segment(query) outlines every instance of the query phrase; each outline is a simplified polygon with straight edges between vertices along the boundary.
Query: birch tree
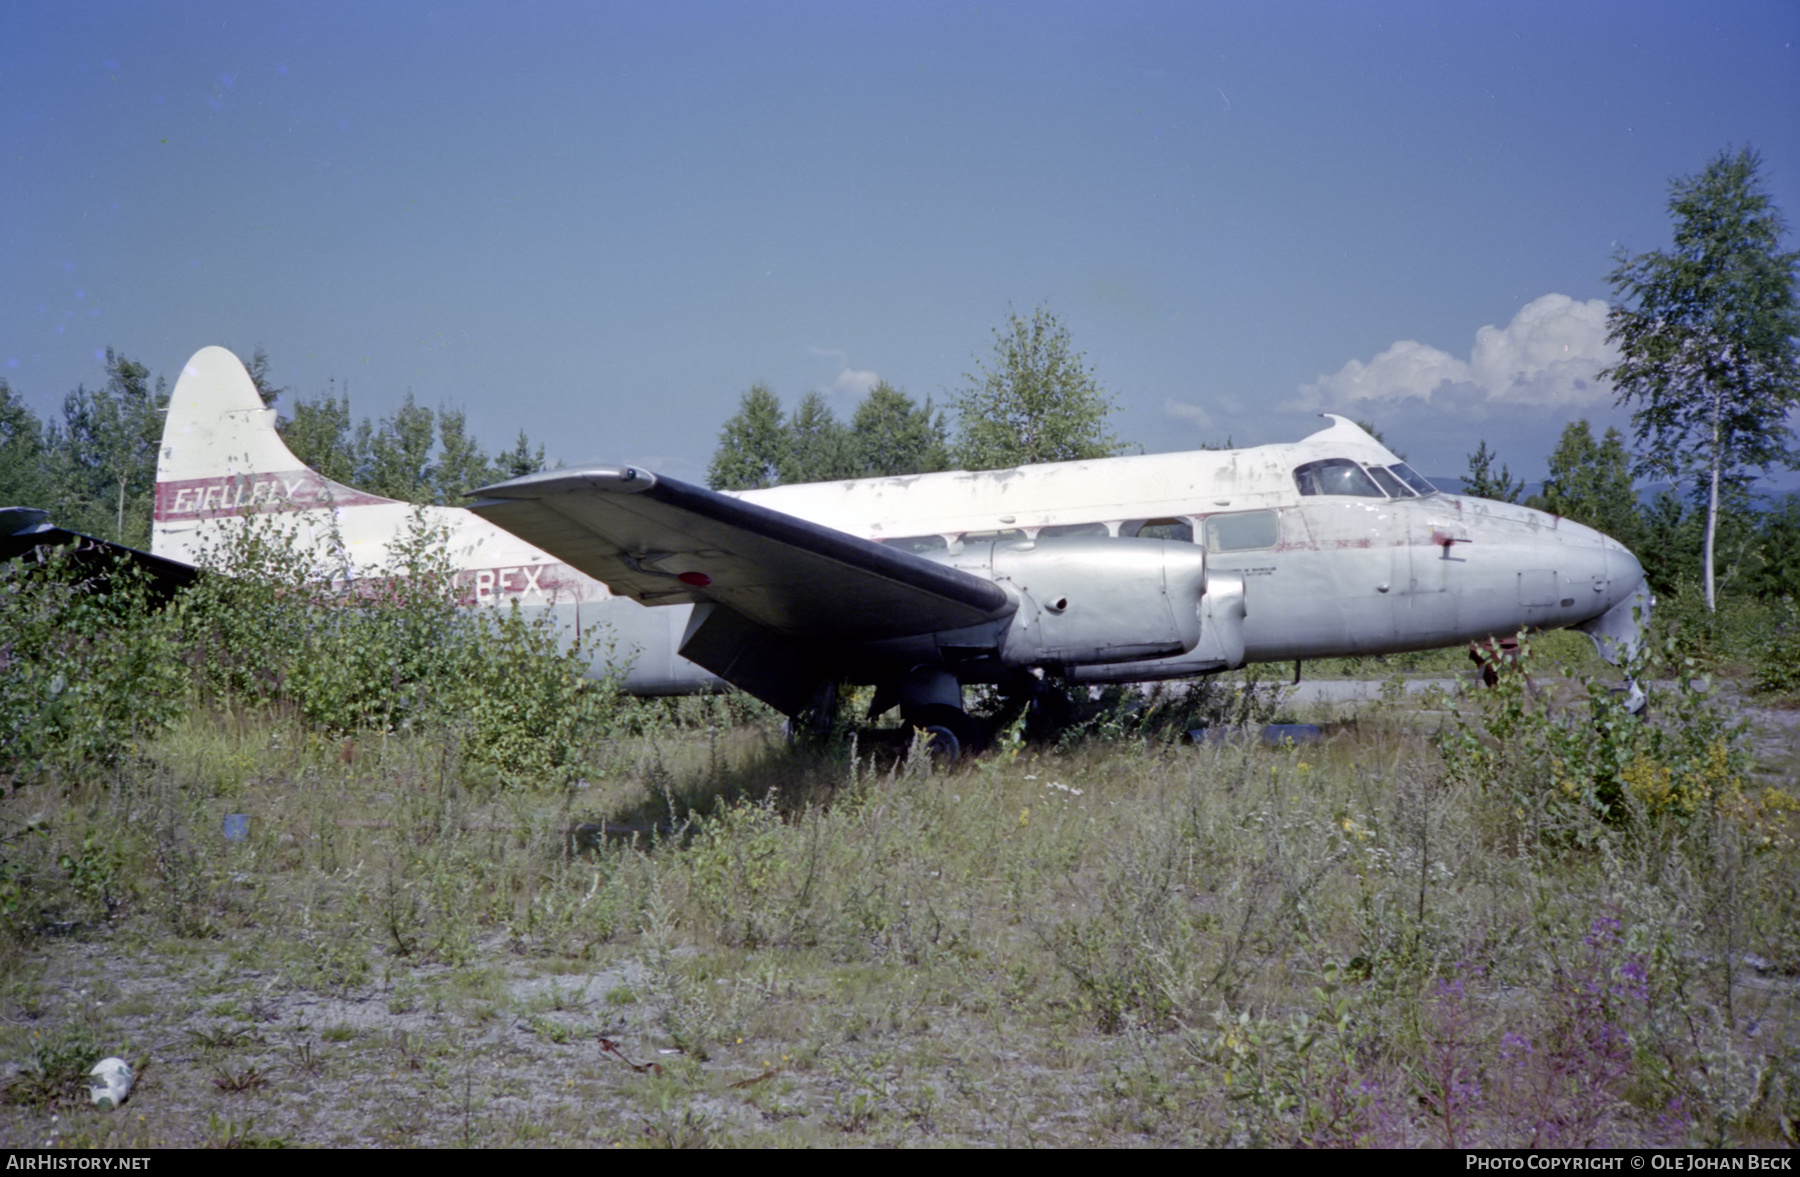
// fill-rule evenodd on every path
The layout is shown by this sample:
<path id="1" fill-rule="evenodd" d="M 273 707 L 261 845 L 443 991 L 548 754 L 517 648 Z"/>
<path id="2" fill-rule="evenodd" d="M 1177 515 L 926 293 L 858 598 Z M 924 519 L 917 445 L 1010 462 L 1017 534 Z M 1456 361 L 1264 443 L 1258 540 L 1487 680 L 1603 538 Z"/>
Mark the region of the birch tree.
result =
<path id="1" fill-rule="evenodd" d="M 1759 155 L 1749 148 L 1721 153 L 1700 174 L 1674 180 L 1668 207 L 1675 224 L 1674 249 L 1631 256 L 1620 250 L 1610 279 L 1616 301 L 1609 314 L 1609 339 L 1620 348 L 1621 361 L 1600 375 L 1612 381 L 1620 404 L 1634 405 L 1633 424 L 1641 455 L 1637 472 L 1688 481 L 1706 510 L 1703 569 L 1707 608 L 1716 610 L 1715 549 L 1721 499 L 1746 487 L 1756 471 L 1797 463 L 1788 415 L 1800 395 L 1799 310 L 1795 289 L 1798 252 L 1780 250 L 1786 224 L 1759 181 Z"/>
<path id="2" fill-rule="evenodd" d="M 1027 464 L 1108 457 L 1124 452 L 1125 446 L 1108 427 L 1108 418 L 1118 409 L 1113 395 L 1102 387 L 1080 352 L 1074 350 L 1067 328 L 1045 307 L 1039 306 L 1027 321 L 1012 311 L 1004 328 L 996 329 L 993 359 L 965 377 L 966 384 L 954 403 L 961 427 L 956 457 L 967 470 L 989 470 Z"/>

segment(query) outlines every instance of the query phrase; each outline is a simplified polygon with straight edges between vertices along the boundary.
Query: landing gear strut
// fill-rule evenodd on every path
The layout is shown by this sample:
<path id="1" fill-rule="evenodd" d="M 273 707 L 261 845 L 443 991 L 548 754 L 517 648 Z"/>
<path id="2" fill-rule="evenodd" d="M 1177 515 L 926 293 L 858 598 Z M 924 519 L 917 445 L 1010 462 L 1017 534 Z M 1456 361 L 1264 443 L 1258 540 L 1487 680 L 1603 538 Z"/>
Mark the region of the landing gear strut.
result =
<path id="1" fill-rule="evenodd" d="M 838 683 L 834 680 L 825 680 L 818 685 L 809 704 L 803 709 L 789 718 L 785 726 L 789 740 L 823 742 L 830 736 L 835 721 L 839 694 Z"/>
<path id="2" fill-rule="evenodd" d="M 979 751 L 983 743 L 981 731 L 962 707 L 962 686 L 955 676 L 941 667 L 925 665 L 913 668 L 901 679 L 880 684 L 870 708 L 871 718 L 898 702 L 905 725 L 926 733 L 936 759 L 950 763 Z"/>

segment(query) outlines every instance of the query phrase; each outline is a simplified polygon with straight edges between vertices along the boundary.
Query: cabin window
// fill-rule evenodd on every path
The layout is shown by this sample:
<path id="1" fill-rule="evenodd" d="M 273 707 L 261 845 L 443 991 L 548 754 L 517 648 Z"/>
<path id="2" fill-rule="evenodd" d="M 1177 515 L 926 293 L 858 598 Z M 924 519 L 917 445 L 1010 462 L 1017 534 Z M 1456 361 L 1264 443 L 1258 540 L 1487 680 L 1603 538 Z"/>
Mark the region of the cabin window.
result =
<path id="1" fill-rule="evenodd" d="M 1354 496 L 1378 498 L 1386 497 L 1377 485 L 1361 467 L 1349 459 L 1328 459 L 1299 465 L 1294 472 L 1296 482 L 1302 495 Z"/>
<path id="2" fill-rule="evenodd" d="M 1004 543 L 1022 541 L 1028 538 L 1024 530 L 1013 528 L 993 530 L 975 531 L 965 533 L 958 538 L 956 546 L 953 550 L 960 551 L 963 546 L 988 542 Z"/>
<path id="3" fill-rule="evenodd" d="M 1126 521 L 1120 525 L 1119 532 L 1120 536 L 1153 539 L 1170 540 L 1193 543 L 1193 525 L 1188 519 L 1171 517 L 1143 520 Z"/>
<path id="4" fill-rule="evenodd" d="M 923 536 L 897 537 L 883 541 L 885 546 L 916 554 L 947 550 L 948 545 L 944 535 L 925 535 Z"/>
<path id="5" fill-rule="evenodd" d="M 1038 538 L 1048 538 L 1078 536 L 1091 536 L 1106 537 L 1111 535 L 1105 523 L 1093 522 L 1045 526 L 1037 531 Z"/>
<path id="6" fill-rule="evenodd" d="M 1204 520 L 1205 547 L 1211 553 L 1223 553 L 1273 548 L 1279 540 L 1279 517 L 1273 510 L 1211 515 Z"/>

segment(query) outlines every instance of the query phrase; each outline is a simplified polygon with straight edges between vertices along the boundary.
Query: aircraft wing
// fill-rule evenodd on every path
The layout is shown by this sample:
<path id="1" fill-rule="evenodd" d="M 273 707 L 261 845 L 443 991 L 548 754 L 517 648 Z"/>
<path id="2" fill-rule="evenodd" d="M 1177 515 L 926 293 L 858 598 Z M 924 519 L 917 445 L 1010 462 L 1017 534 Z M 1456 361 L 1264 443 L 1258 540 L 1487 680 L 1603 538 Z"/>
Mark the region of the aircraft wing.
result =
<path id="1" fill-rule="evenodd" d="M 728 608 L 760 628 L 811 647 L 919 635 L 977 625 L 1007 616 L 1014 607 L 1007 592 L 989 580 L 774 510 L 632 467 L 594 467 L 543 472 L 482 489 L 470 510 L 625 595 L 647 605 L 713 603 Z"/>
<path id="2" fill-rule="evenodd" d="M 201 573 L 192 566 L 58 527 L 48 521 L 48 512 L 40 509 L 21 507 L 0 507 L 0 562 L 32 554 L 41 557 L 54 549 L 68 549 L 67 558 L 86 574 L 103 583 L 112 573 L 116 561 L 134 565 L 146 575 L 152 598 L 158 603 L 166 602 L 178 590 L 194 582 Z"/>

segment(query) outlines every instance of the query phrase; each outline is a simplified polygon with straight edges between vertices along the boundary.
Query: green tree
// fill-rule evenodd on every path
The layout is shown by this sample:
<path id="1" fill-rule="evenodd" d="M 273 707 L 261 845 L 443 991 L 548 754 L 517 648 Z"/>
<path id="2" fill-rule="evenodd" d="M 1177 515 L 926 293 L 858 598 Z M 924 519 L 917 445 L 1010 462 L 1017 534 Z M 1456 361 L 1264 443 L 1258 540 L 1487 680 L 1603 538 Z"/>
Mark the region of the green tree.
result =
<path id="1" fill-rule="evenodd" d="M 787 483 L 833 481 L 857 476 L 851 455 L 848 433 L 832 412 L 823 394 L 815 391 L 807 394 L 790 417 L 786 427 L 786 444 L 779 471 L 780 482 Z"/>
<path id="2" fill-rule="evenodd" d="M 1081 353 L 1074 351 L 1066 326 L 1044 306 L 1037 307 L 1028 321 L 1011 311 L 1005 328 L 995 328 L 995 352 L 989 364 L 979 363 L 955 403 L 961 431 L 955 456 L 967 469 L 994 469 L 1026 464 L 1107 457 L 1122 453 L 1126 446 L 1108 429 L 1108 417 L 1117 409 L 1112 395 L 1100 386 Z"/>
<path id="3" fill-rule="evenodd" d="M 1394 453 L 1398 457 L 1404 461 L 1406 455 L 1388 442 L 1384 435 L 1372 422 L 1359 418 L 1354 420 L 1354 424 L 1361 428 L 1380 444 Z"/>
<path id="4" fill-rule="evenodd" d="M 417 405 L 410 392 L 396 414 L 376 425 L 366 418 L 353 425 L 347 390 L 340 396 L 334 381 L 331 392 L 321 399 L 294 402 L 292 415 L 278 424 L 284 441 L 301 462 L 334 481 L 388 497 L 419 503 L 451 504 L 482 485 L 533 473 L 546 467 L 544 446 L 533 447 L 522 429 L 513 448 L 492 460 L 467 429 L 465 412 L 441 407 L 435 412 Z"/>
<path id="5" fill-rule="evenodd" d="M 708 485 L 715 490 L 743 490 L 773 486 L 779 482 L 787 447 L 787 432 L 778 398 L 767 386 L 758 382 L 743 395 L 739 410 L 724 426 L 708 472 Z"/>
<path id="6" fill-rule="evenodd" d="M 545 447 L 541 444 L 533 451 L 525 431 L 521 429 L 513 448 L 497 456 L 494 463 L 496 477 L 505 480 L 521 477 L 546 469 Z"/>
<path id="7" fill-rule="evenodd" d="M 878 382 L 858 407 L 850 424 L 849 445 L 856 477 L 884 477 L 940 471 L 949 468 L 949 450 L 943 413 L 934 413 L 930 402 L 918 407 L 906 393 L 884 381 Z"/>
<path id="8" fill-rule="evenodd" d="M 23 399 L 15 394 L 6 380 L 0 377 L 0 506 L 22 505 L 48 508 L 53 506 L 51 484 L 45 468 L 46 458 L 43 425 Z"/>
<path id="9" fill-rule="evenodd" d="M 1678 495 L 1665 490 L 1652 497 L 1643 508 L 1640 529 L 1640 543 L 1635 552 L 1653 590 L 1662 597 L 1676 592 L 1685 578 L 1690 587 L 1700 559 L 1704 541 L 1703 512 L 1694 509 Z"/>
<path id="10" fill-rule="evenodd" d="M 1698 175 L 1674 180 L 1668 208 L 1675 222 L 1674 251 L 1629 256 L 1621 250 L 1610 278 L 1617 301 L 1609 314 L 1609 339 L 1620 348 L 1621 361 L 1600 375 L 1612 380 L 1621 404 L 1633 404 L 1636 439 L 1644 452 L 1638 471 L 1690 480 L 1707 511 L 1702 561 L 1707 609 L 1716 610 L 1715 551 L 1721 501 L 1733 488 L 1742 489 L 1755 471 L 1795 462 L 1786 415 L 1800 395 L 1800 313 L 1795 292 L 1797 253 L 1779 249 L 1786 224 L 1759 182 L 1760 156 L 1747 148 L 1721 154 Z"/>
<path id="11" fill-rule="evenodd" d="M 431 501 L 434 496 L 432 459 L 435 447 L 436 419 L 432 410 L 417 405 L 412 394 L 408 392 L 396 414 L 383 420 L 377 429 L 369 430 L 366 420 L 358 432 L 358 448 L 366 454 L 366 467 L 361 475 L 364 489 L 386 497 L 415 502 Z"/>
<path id="12" fill-rule="evenodd" d="M 250 362 L 247 366 L 247 371 L 265 407 L 274 408 L 287 389 L 274 384 L 271 361 L 264 348 L 259 345 L 255 348 Z"/>
<path id="13" fill-rule="evenodd" d="M 1476 497 L 1502 502 L 1517 503 L 1523 490 L 1523 481 L 1513 479 L 1508 468 L 1502 463 L 1497 474 L 1492 469 L 1498 455 L 1489 452 L 1484 439 L 1475 453 L 1468 455 L 1468 475 L 1463 481 L 1463 493 Z"/>
<path id="14" fill-rule="evenodd" d="M 148 546 L 157 455 L 168 396 L 167 383 L 159 378 L 152 386 L 149 369 L 108 349 L 106 353 L 107 384 L 94 392 L 80 386 L 65 398 L 62 423 L 51 430 L 47 447 L 53 451 L 53 469 L 57 484 L 57 506 L 63 525 L 132 546 Z"/>
<path id="15" fill-rule="evenodd" d="M 439 450 L 438 456 L 430 471 L 430 480 L 434 502 L 441 504 L 453 503 L 475 489 L 498 480 L 495 469 L 483 449 L 467 431 L 465 412 L 441 407 L 437 415 Z"/>
<path id="16" fill-rule="evenodd" d="M 1631 472 L 1631 460 L 1622 435 L 1611 427 L 1597 444 L 1585 419 L 1567 425 L 1549 459 L 1549 473 L 1540 496 L 1533 496 L 1528 505 L 1593 527 L 1636 550 L 1640 520 Z"/>
<path id="17" fill-rule="evenodd" d="M 1747 589 L 1766 600 L 1777 600 L 1784 596 L 1800 596 L 1800 495 L 1789 494 L 1773 509 L 1763 514 L 1757 524 L 1754 557 L 1746 577 Z"/>
<path id="18" fill-rule="evenodd" d="M 347 391 L 341 397 L 332 392 L 321 399 L 294 402 L 292 415 L 279 421 L 279 432 L 289 448 L 302 463 L 334 481 L 352 485 L 358 477 L 359 458 Z"/>

